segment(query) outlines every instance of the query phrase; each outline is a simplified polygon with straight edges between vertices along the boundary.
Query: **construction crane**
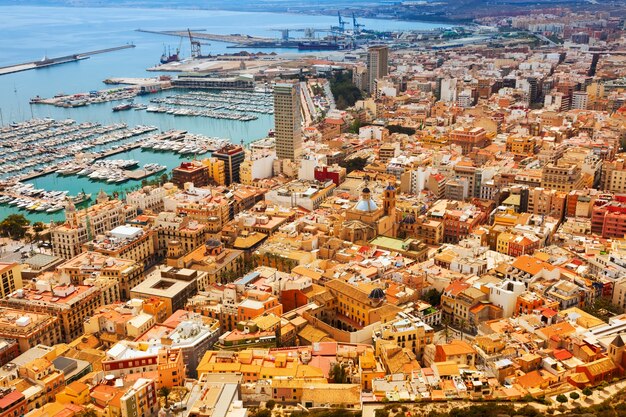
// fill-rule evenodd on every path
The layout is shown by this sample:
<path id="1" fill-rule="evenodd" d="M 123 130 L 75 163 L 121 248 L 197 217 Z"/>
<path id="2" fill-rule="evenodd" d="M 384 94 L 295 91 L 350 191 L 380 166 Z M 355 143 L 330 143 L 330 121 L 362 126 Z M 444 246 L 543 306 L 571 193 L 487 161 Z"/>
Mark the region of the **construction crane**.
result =
<path id="1" fill-rule="evenodd" d="M 354 33 L 357 34 L 361 32 L 361 28 L 363 28 L 366 26 L 363 24 L 359 24 L 356 19 L 354 12 L 352 13 L 352 17 L 353 23 Z"/>
<path id="2" fill-rule="evenodd" d="M 191 50 L 191 56 L 192 58 L 196 58 L 201 57 L 201 43 L 198 41 L 193 39 L 190 29 L 188 29 L 188 34 L 190 42 Z"/>

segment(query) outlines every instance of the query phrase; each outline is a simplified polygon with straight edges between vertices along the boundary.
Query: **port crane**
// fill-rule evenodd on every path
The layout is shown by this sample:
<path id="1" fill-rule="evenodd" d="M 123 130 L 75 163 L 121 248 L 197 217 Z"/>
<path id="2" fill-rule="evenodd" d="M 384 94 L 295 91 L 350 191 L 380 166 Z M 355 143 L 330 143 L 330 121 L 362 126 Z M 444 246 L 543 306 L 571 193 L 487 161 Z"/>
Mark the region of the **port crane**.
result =
<path id="1" fill-rule="evenodd" d="M 352 16 L 354 32 L 355 34 L 359 34 L 361 32 L 361 28 L 364 28 L 365 26 L 364 24 L 360 24 L 358 23 L 354 13 L 353 11 Z"/>
<path id="2" fill-rule="evenodd" d="M 197 58 L 201 56 L 201 43 L 198 41 L 193 39 L 190 29 L 187 29 L 190 42 L 191 50 L 191 57 L 193 58 Z"/>
<path id="3" fill-rule="evenodd" d="M 333 26 L 330 28 L 334 31 L 340 32 L 344 32 L 345 30 L 345 26 L 347 23 L 347 21 L 343 20 L 343 19 L 339 11 L 337 13 L 339 26 Z"/>

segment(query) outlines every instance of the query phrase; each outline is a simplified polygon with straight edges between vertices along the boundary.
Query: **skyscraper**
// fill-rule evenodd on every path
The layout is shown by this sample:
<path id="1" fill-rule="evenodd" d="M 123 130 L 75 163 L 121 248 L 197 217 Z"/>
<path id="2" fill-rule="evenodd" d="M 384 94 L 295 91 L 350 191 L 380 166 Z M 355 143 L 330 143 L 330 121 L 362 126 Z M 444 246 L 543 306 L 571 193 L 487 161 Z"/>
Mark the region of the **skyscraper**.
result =
<path id="1" fill-rule="evenodd" d="M 224 162 L 225 174 L 225 184 L 229 185 L 232 183 L 240 183 L 240 165 L 245 159 L 245 151 L 241 146 L 229 144 L 212 153 L 212 157 L 213 157 Z"/>
<path id="2" fill-rule="evenodd" d="M 276 151 L 278 159 L 288 159 L 294 161 L 298 159 L 302 151 L 302 135 L 300 105 L 300 92 L 298 83 L 277 83 L 274 87 L 274 105 L 275 127 Z"/>
<path id="3" fill-rule="evenodd" d="M 368 92 L 371 93 L 375 92 L 376 80 L 384 77 L 388 75 L 388 46 L 373 46 L 368 49 L 367 64 L 369 81 L 368 84 Z"/>

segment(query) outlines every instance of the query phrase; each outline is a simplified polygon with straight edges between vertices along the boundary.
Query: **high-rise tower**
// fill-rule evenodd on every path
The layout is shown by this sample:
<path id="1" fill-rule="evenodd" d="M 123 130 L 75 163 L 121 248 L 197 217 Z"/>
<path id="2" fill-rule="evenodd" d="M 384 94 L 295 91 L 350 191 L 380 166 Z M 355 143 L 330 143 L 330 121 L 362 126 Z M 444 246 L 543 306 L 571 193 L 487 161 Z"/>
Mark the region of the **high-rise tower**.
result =
<path id="1" fill-rule="evenodd" d="M 277 83 L 274 87 L 274 105 L 275 127 L 276 151 L 278 159 L 288 159 L 294 161 L 298 159 L 302 152 L 302 134 L 300 104 L 300 92 L 298 83 Z"/>
<path id="2" fill-rule="evenodd" d="M 368 49 L 367 64 L 369 81 L 368 84 L 368 91 L 370 94 L 375 92 L 376 86 L 376 80 L 384 77 L 388 75 L 388 47 L 383 45 L 384 46 L 373 46 Z"/>

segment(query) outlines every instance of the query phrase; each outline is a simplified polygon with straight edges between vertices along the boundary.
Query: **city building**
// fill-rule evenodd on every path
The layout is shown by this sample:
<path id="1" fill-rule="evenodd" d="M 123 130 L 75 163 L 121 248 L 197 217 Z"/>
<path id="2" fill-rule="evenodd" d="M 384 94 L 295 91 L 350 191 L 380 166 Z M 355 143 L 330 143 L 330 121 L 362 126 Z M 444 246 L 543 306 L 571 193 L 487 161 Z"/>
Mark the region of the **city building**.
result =
<path id="1" fill-rule="evenodd" d="M 21 274 L 22 266 L 16 262 L 12 263 L 0 262 L 0 297 L 4 298 L 18 289 L 22 289 L 22 272 Z"/>
<path id="2" fill-rule="evenodd" d="M 167 316 L 171 316 L 176 311 L 184 309 L 186 303 L 188 299 L 197 293 L 198 281 L 206 277 L 206 273 L 193 270 L 165 267 L 163 268 L 158 268 L 146 276 L 144 280 L 130 290 L 130 298 L 147 299 L 156 298 L 162 300 L 166 306 Z"/>
<path id="3" fill-rule="evenodd" d="M 388 46 L 383 45 L 381 46 L 373 46 L 368 48 L 367 57 L 367 78 L 368 76 L 367 91 L 371 94 L 376 93 L 377 80 L 381 79 L 388 75 L 388 70 L 389 50 Z"/>
<path id="4" fill-rule="evenodd" d="M 274 87 L 274 114 L 275 124 L 276 154 L 279 159 L 287 159 L 293 161 L 298 160 L 302 152 L 302 135 L 300 101 L 300 89 L 298 83 L 277 83 Z"/>
<path id="5" fill-rule="evenodd" d="M 97 286 L 77 285 L 66 283 L 59 285 L 49 281 L 39 280 L 31 286 L 16 291 L 4 299 L 0 300 L 0 305 L 28 312 L 50 314 L 58 318 L 61 329 L 60 340 L 68 343 L 75 339 L 83 334 L 83 322 L 94 314 L 101 304 L 100 290 Z"/>
<path id="6" fill-rule="evenodd" d="M 180 166 L 173 169 L 172 172 L 172 182 L 180 188 L 184 187 L 185 183 L 191 183 L 196 187 L 200 187 L 209 185 L 209 167 L 205 165 L 200 161 L 195 161 L 191 162 L 182 162 Z"/>
<path id="7" fill-rule="evenodd" d="M 229 144 L 213 152 L 212 157 L 224 162 L 225 179 L 224 184 L 229 185 L 232 183 L 241 183 L 240 178 L 240 167 L 245 158 L 245 154 L 244 149 L 240 146 Z"/>
<path id="8" fill-rule="evenodd" d="M 67 259 L 72 258 L 82 252 L 82 245 L 99 235 L 103 235 L 116 227 L 124 224 L 137 216 L 137 208 L 118 200 L 112 200 L 99 203 L 79 211 L 70 200 L 67 204 L 65 212 L 66 220 L 64 224 L 52 226 L 50 231 L 54 255 Z"/>

